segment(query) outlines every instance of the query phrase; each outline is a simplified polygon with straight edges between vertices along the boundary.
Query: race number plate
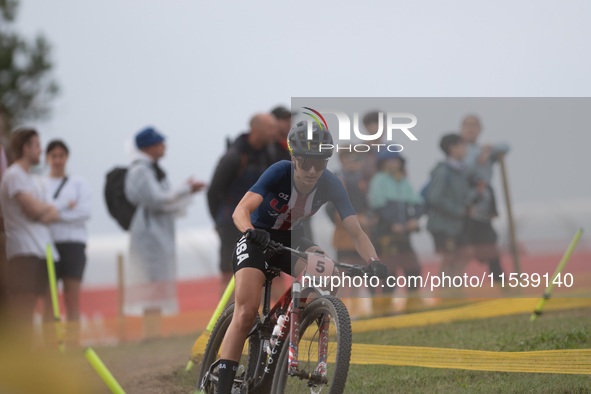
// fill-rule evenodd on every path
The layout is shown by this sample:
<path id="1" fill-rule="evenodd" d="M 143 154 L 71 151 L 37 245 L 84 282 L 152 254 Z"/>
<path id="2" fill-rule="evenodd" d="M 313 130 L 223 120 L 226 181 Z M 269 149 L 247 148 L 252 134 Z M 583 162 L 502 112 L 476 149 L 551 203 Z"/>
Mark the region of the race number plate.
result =
<path id="1" fill-rule="evenodd" d="M 314 276 L 318 277 L 331 276 L 333 273 L 334 268 L 334 264 L 333 260 L 322 255 L 316 254 L 309 254 L 308 259 L 306 271 L 306 276 Z"/>

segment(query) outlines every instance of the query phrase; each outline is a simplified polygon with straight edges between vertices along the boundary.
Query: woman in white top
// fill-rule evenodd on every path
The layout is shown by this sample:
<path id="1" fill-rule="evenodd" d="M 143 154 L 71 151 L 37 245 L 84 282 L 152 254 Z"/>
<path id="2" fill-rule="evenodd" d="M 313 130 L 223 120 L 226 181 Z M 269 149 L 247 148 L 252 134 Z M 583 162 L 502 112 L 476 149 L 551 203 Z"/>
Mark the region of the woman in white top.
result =
<path id="1" fill-rule="evenodd" d="M 66 175 L 65 169 L 69 154 L 69 150 L 63 141 L 53 140 L 48 145 L 46 151 L 46 159 L 51 169 L 50 174 L 43 178 L 45 201 L 55 206 L 59 212 L 59 221 L 53 223 L 49 226 L 52 237 L 61 259 L 56 264 L 56 278 L 62 280 L 64 285 L 64 298 L 68 320 L 70 328 L 68 332 L 68 342 L 75 345 L 78 340 L 78 323 L 80 314 L 79 301 L 81 283 L 86 262 L 85 248 L 87 235 L 85 226 L 91 214 L 91 193 L 87 183 L 83 178 Z M 46 315 L 51 312 L 50 308 L 46 308 Z"/>

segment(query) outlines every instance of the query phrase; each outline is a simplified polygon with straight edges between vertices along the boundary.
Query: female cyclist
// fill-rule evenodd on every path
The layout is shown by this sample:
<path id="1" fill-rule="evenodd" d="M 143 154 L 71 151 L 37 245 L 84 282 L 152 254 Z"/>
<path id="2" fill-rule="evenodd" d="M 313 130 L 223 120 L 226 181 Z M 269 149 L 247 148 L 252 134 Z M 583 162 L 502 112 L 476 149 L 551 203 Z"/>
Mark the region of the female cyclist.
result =
<path id="1" fill-rule="evenodd" d="M 292 270 L 291 256 L 277 255 L 267 259 L 262 252 L 270 240 L 301 250 L 309 251 L 321 249 L 303 236 L 301 221 L 317 212 L 322 205 L 329 201 L 333 203 L 343 221 L 344 226 L 352 240 L 359 255 L 370 264 L 372 275 L 383 277 L 387 276 L 387 268 L 379 260 L 371 242 L 360 226 L 342 182 L 326 168 L 328 160 L 333 152 L 333 141 L 329 131 L 312 122 L 312 139 L 307 139 L 307 123 L 303 121 L 294 126 L 288 136 L 288 145 L 292 161 L 281 161 L 269 167 L 256 183 L 244 196 L 233 213 L 233 219 L 236 226 L 243 234 L 238 240 L 233 256 L 233 267 L 235 275 L 235 308 L 232 320 L 224 338 L 219 367 L 218 394 L 230 394 L 241 353 L 248 334 L 254 324 L 261 300 L 261 292 L 265 279 L 265 271 L 268 265 L 274 266 L 295 277 L 303 267 L 298 267 Z"/>

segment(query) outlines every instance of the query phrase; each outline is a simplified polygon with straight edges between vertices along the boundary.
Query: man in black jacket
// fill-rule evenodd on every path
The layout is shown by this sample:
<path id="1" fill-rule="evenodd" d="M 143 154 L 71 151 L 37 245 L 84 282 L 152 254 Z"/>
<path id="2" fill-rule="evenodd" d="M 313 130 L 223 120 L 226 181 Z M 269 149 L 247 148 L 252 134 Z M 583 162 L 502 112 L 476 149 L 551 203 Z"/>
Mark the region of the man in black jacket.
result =
<path id="1" fill-rule="evenodd" d="M 237 137 L 228 149 L 218 164 L 209 187 L 207 195 L 210 213 L 216 224 L 216 229 L 220 237 L 221 244 L 220 251 L 220 268 L 222 272 L 222 289 L 225 289 L 233 274 L 232 261 L 232 253 L 240 233 L 233 223 L 232 216 L 235 208 L 244 195 L 256 182 L 262 173 L 272 164 L 277 161 L 276 141 L 278 129 L 276 117 L 270 114 L 257 114 L 250 120 L 250 131 Z"/>
<path id="2" fill-rule="evenodd" d="M 291 128 L 291 121 L 292 113 L 286 108 L 282 106 L 278 106 L 270 112 L 276 117 L 278 126 L 278 138 L 275 143 L 277 151 L 277 160 L 291 160 L 291 156 L 287 144 L 287 137 Z"/>

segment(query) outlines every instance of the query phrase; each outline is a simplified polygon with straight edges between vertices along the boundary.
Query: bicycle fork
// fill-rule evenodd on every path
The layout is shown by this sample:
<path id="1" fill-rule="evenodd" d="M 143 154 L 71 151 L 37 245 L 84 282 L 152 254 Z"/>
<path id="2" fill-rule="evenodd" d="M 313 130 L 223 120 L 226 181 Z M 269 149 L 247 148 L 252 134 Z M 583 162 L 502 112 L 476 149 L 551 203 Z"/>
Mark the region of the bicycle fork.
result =
<path id="1" fill-rule="evenodd" d="M 290 333 L 289 348 L 288 369 L 288 373 L 293 376 L 297 371 L 299 365 L 298 360 L 298 350 L 300 330 L 300 323 L 301 311 L 300 307 L 301 285 L 297 280 L 292 286 L 292 297 L 293 306 L 290 312 Z"/>
<path id="2" fill-rule="evenodd" d="M 329 337 L 330 319 L 328 315 L 324 314 L 318 323 L 319 325 L 318 352 L 318 363 L 317 367 L 313 373 L 323 376 L 325 376 L 327 372 L 328 346 Z"/>
<path id="3" fill-rule="evenodd" d="M 296 376 L 302 379 L 308 379 L 310 386 L 327 383 L 326 374 L 327 370 L 328 344 L 330 319 L 327 315 L 323 315 L 318 322 L 319 327 L 318 350 L 318 363 L 314 371 L 309 372 L 298 369 L 299 365 L 299 357 L 298 350 L 300 339 L 300 328 L 301 310 L 300 306 L 301 284 L 297 281 L 292 285 L 293 304 L 290 313 L 290 338 L 289 345 L 288 374 L 292 376 Z"/>

